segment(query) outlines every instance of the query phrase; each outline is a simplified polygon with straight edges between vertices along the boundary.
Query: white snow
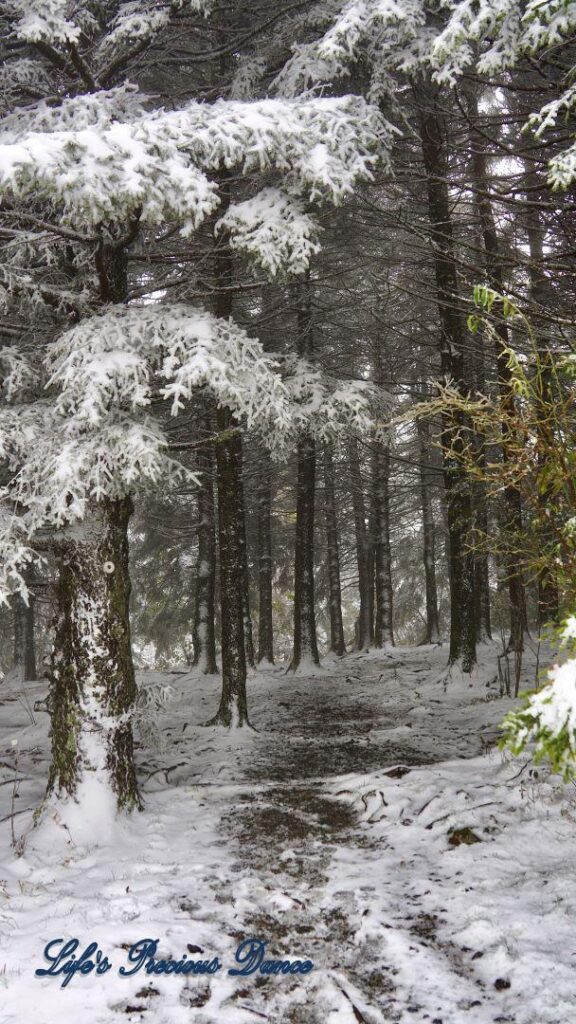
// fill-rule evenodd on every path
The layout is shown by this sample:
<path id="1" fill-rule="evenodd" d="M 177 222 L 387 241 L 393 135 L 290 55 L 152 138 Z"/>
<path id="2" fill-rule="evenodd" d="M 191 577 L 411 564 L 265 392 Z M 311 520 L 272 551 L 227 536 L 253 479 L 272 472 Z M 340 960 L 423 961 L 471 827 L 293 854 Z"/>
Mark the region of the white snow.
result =
<path id="1" fill-rule="evenodd" d="M 10 849 L 10 820 L 2 821 L 2 1024 L 144 1021 L 153 1024 L 242 1024 L 257 1021 L 345 1024 L 400 1022 L 570 1024 L 576 999 L 576 810 L 573 787 L 489 748 L 499 722 L 514 703 L 485 682 L 469 687 L 438 684 L 446 648 L 393 649 L 327 661 L 318 676 L 287 676 L 283 665 L 250 674 L 249 701 L 254 730 L 202 729 L 218 703 L 219 679 L 198 674 L 144 674 L 151 694 L 171 684 L 175 698 L 159 701 L 158 719 L 166 749 L 137 749 L 146 810 L 120 822 L 107 846 L 72 833 L 58 849 L 28 842 L 20 858 Z M 18 769 L 15 827 L 17 837 L 30 828 L 32 810 L 42 796 L 48 753 L 46 715 L 32 723 L 15 691 L 1 688 L 0 818 L 11 814 L 16 738 Z M 93 940 L 114 965 L 105 975 L 75 976 L 63 991 L 58 977 L 34 977 L 49 939 L 79 938 L 79 953 Z M 158 957 L 219 958 L 224 967 L 214 975 L 118 975 L 127 947 L 142 938 L 159 939 Z M 269 957 L 310 958 L 316 966 L 308 976 L 229 977 L 237 943 L 252 935 L 269 942 Z M 452 845 L 452 830 L 469 829 L 480 842 Z M 534 661 L 528 657 L 522 687 L 534 684 Z M 31 702 L 45 692 L 40 683 L 26 685 Z M 486 647 L 486 681 L 497 650 Z"/>

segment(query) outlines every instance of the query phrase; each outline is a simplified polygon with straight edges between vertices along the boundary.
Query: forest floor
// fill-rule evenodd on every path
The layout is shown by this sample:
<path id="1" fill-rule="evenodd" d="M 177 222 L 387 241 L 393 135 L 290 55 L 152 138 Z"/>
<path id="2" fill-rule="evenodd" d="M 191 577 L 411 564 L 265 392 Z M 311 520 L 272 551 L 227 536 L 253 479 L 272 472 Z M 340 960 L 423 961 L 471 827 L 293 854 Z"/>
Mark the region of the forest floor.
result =
<path id="1" fill-rule="evenodd" d="M 485 647 L 482 672 L 472 684 L 438 682 L 447 649 L 420 646 L 329 660 L 314 675 L 287 675 L 282 667 L 252 674 L 249 689 L 252 729 L 228 733 L 200 726 L 217 707 L 219 681 L 191 674 L 149 675 L 142 682 L 169 681 L 176 693 L 158 721 L 164 747 L 137 747 L 145 808 L 99 846 L 80 846 L 70 833 L 63 850 L 41 848 L 29 838 L 20 857 L 11 848 L 12 826 L 17 838 L 30 829 L 32 810 L 42 797 L 48 760 L 47 715 L 31 710 L 45 684 L 27 684 L 24 693 L 0 686 L 0 854 L 0 1024 L 111 1024 L 124 1021 L 153 1024 L 438 1024 L 576 1024 L 576 790 L 523 761 L 506 760 L 494 745 L 499 721 L 513 702 L 500 696 L 494 678 L 497 647 Z M 34 977 L 50 939 L 78 937 L 78 955 L 93 940 L 114 965 L 106 975 L 74 976 L 64 989 L 60 977 Z M 160 939 L 157 957 L 219 959 L 223 968 L 211 976 L 118 975 L 129 947 L 143 938 Z M 311 959 L 315 968 L 305 976 L 229 976 L 238 944 L 248 936 L 264 940 L 267 958 Z M 522 686 L 534 685 L 534 657 L 526 658 Z"/>

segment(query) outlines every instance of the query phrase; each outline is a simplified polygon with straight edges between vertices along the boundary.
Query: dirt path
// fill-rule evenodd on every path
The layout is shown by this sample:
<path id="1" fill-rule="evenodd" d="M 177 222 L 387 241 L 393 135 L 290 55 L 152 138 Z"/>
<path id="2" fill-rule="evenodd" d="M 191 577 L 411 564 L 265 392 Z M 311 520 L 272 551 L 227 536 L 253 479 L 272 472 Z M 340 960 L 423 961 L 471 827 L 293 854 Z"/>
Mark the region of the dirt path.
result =
<path id="1" fill-rule="evenodd" d="M 251 879 L 250 898 L 252 909 L 245 915 L 243 928 L 268 941 L 271 957 L 306 955 L 323 970 L 324 991 L 316 993 L 318 1004 L 299 1005 L 296 985 L 287 1024 L 319 1024 L 325 1020 L 326 1006 L 340 1003 L 342 1016 L 333 1018 L 361 1024 L 408 1021 L 459 1024 L 454 1018 L 435 1015 L 415 1000 L 409 1006 L 395 983 L 395 963 L 383 959 L 381 942 L 362 942 L 359 956 L 358 936 L 375 890 L 369 868 L 381 855 L 380 843 L 359 826 L 354 810 L 328 793 L 325 783 L 337 776 L 391 767 L 393 775 L 402 774 L 395 766 L 423 765 L 445 757 L 447 744 L 454 754 L 474 756 L 485 746 L 476 726 L 470 724 L 470 694 L 461 695 L 468 705 L 468 717 L 451 714 L 450 723 L 442 721 L 446 708 L 433 694 L 424 702 L 419 688 L 431 674 L 430 658 L 417 651 L 412 659 L 399 657 L 390 664 L 364 659 L 337 664 L 330 676 L 293 679 L 287 698 L 284 679 L 276 673 L 283 694 L 268 693 L 260 700 L 253 699 L 253 720 L 259 731 L 254 738 L 250 767 L 253 785 L 239 791 L 234 804 L 221 820 L 221 830 L 237 859 L 233 870 L 241 877 Z M 456 977 L 465 991 L 459 1005 L 470 1022 L 484 998 L 476 979 L 467 980 L 464 951 L 438 938 L 438 919 L 424 910 L 409 865 L 403 865 L 390 888 L 390 918 L 417 960 L 420 953 L 435 961 L 439 976 Z M 250 1006 L 270 1020 L 277 1020 L 269 989 L 252 990 Z M 366 864 L 365 883 L 359 886 L 341 870 L 346 861 Z M 476 706 L 489 704 L 486 693 L 479 693 Z"/>

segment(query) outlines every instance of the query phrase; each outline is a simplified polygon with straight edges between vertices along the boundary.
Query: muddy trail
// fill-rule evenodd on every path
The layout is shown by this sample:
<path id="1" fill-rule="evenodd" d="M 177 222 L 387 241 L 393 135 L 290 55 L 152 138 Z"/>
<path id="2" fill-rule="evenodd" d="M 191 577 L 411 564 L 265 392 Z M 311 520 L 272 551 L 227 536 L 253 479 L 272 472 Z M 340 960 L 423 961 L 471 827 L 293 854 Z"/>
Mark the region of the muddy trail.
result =
<path id="1" fill-rule="evenodd" d="M 429 764 L 445 756 L 447 738 L 442 739 L 442 704 L 433 690 L 423 714 L 419 713 L 420 682 L 430 675 L 430 663 L 417 655 L 412 665 L 366 663 L 355 673 L 352 658 L 330 677 L 291 680 L 288 695 L 284 682 L 276 698 L 258 702 L 252 719 L 256 728 L 249 769 L 253 785 L 238 788 L 232 807 L 221 817 L 221 833 L 237 859 L 233 870 L 240 877 L 258 879 L 251 891 L 251 909 L 244 918 L 243 931 L 265 939 L 270 957 L 306 956 L 322 967 L 325 978 L 350 1011 L 349 1019 L 362 1024 L 384 1021 L 388 1024 L 408 1020 L 449 1024 L 441 1016 L 416 1003 L 407 1007 L 395 985 L 395 963 L 383 961 L 381 943 L 364 943 L 360 957 L 356 938 L 376 893 L 369 870 L 370 862 L 380 859 L 382 842 L 361 826 L 352 807 L 329 794 L 324 783 L 342 775 L 388 768 L 393 779 L 409 773 L 412 766 Z M 465 951 L 439 940 L 437 918 L 425 912 L 410 879 L 410 865 L 405 865 L 406 886 L 395 880 L 390 892 L 390 915 L 416 954 L 422 950 L 438 958 L 448 975 L 464 971 Z M 461 727 L 451 718 L 449 742 L 458 756 L 474 756 L 482 748 L 482 740 L 463 714 Z M 339 851 L 353 862 L 362 859 L 368 865 L 364 884 L 357 888 L 332 869 Z M 323 1004 L 300 1006 L 295 985 L 288 1024 L 321 1024 Z M 252 990 L 251 1007 L 265 1019 L 275 1020 L 268 987 Z M 277 894 L 279 912 L 270 911 L 271 893 Z M 481 992 L 462 1011 L 482 1005 Z M 440 729 L 440 740 L 435 744 L 434 727 Z M 482 692 L 476 700 L 487 700 Z"/>

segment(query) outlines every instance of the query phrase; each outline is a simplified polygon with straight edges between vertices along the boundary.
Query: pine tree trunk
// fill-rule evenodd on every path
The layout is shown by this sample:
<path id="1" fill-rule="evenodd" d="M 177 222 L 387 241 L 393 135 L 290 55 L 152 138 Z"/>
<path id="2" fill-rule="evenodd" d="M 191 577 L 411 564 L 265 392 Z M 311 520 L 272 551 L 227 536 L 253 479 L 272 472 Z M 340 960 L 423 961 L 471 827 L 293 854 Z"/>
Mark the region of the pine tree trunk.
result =
<path id="1" fill-rule="evenodd" d="M 20 683 L 36 680 L 35 631 L 35 596 L 30 593 L 28 606 L 18 594 L 13 597 L 14 617 L 14 661 L 11 676 L 13 680 Z"/>
<path id="2" fill-rule="evenodd" d="M 314 599 L 314 524 L 315 502 L 316 451 L 314 439 L 309 436 L 303 436 L 297 445 L 297 490 L 294 589 L 294 643 L 291 670 L 297 669 L 302 663 L 311 662 L 316 665 L 320 663 L 317 644 Z"/>
<path id="3" fill-rule="evenodd" d="M 479 538 L 475 558 L 475 585 L 476 608 L 475 614 L 476 622 L 476 641 L 482 643 L 492 639 L 488 556 L 485 550 L 486 538 L 488 534 L 488 514 L 486 504 L 485 495 L 479 487 L 480 494 L 476 493 L 474 504 L 475 526 Z"/>
<path id="4" fill-rule="evenodd" d="M 240 437 L 238 452 L 238 488 L 236 493 L 237 501 L 237 515 L 241 561 L 242 610 L 243 618 L 244 640 L 246 664 L 252 669 L 255 665 L 255 655 L 253 639 L 252 619 L 250 605 L 250 580 L 246 532 L 246 524 L 244 494 L 243 465 L 243 446 L 242 437 Z"/>
<path id="5" fill-rule="evenodd" d="M 489 180 L 484 137 L 478 129 L 478 109 L 476 96 L 473 87 L 469 86 L 466 91 L 467 106 L 471 124 L 472 180 L 475 201 L 481 228 L 484 250 L 486 271 L 489 283 L 497 292 L 502 293 L 504 286 L 502 258 L 496 225 L 489 193 Z M 510 616 L 510 649 L 522 651 L 524 634 L 527 630 L 526 603 L 523 579 L 513 556 L 506 559 L 506 573 L 508 585 Z M 505 349 L 509 344 L 508 326 L 503 318 L 496 323 L 496 331 L 498 339 L 496 352 L 499 389 L 510 413 L 514 414 L 515 398 L 511 388 L 511 374 Z M 512 486 L 507 486 L 504 493 L 504 504 L 505 508 L 502 526 L 513 537 L 522 535 L 522 508 L 520 491 Z M 503 458 L 506 462 L 506 450 L 504 446 Z"/>
<path id="6" fill-rule="evenodd" d="M 220 702 L 216 715 L 206 724 L 239 727 L 249 724 L 248 719 L 246 686 L 245 613 L 246 608 L 245 543 L 244 522 L 239 513 L 243 508 L 242 485 L 242 443 L 229 409 L 219 408 L 216 415 L 217 433 L 231 432 L 227 438 L 216 445 L 219 559 L 220 563 L 220 596 L 222 687 Z M 221 234 L 215 248 L 215 278 L 216 284 L 215 313 L 218 317 L 230 318 L 232 310 L 233 260 L 228 238 Z M 227 209 L 229 202 L 229 174 L 223 170 L 220 175 L 221 189 L 221 215 Z"/>
<path id="7" fill-rule="evenodd" d="M 316 630 L 314 574 L 314 533 L 316 465 L 316 443 L 311 435 L 302 435 L 297 446 L 297 490 L 294 585 L 294 634 L 293 653 L 290 669 L 295 670 L 304 662 L 319 664 Z M 313 323 L 310 278 L 308 272 L 303 282 L 298 285 L 298 355 L 310 361 L 313 359 Z"/>
<path id="8" fill-rule="evenodd" d="M 432 482 L 429 464 L 430 454 L 430 436 L 427 422 L 419 419 L 417 423 L 419 446 L 420 470 L 420 486 L 423 536 L 423 557 L 425 580 L 426 608 L 426 633 L 424 642 L 429 644 L 440 643 L 440 635 L 436 574 L 435 527 L 432 502 Z"/>
<path id="9" fill-rule="evenodd" d="M 390 539 L 389 487 L 390 467 L 390 452 L 388 443 L 378 443 L 374 446 L 372 458 L 372 533 L 374 549 L 375 617 L 374 624 L 374 643 L 377 648 L 394 644 L 393 627 L 393 607 L 392 562 Z"/>
<path id="10" fill-rule="evenodd" d="M 133 756 L 133 740 L 130 714 L 137 694 L 131 651 L 129 616 L 130 581 L 128 559 L 127 527 L 132 508 L 131 498 L 103 502 L 93 507 L 78 539 L 60 541 L 57 551 L 60 570 L 57 588 L 57 613 L 54 643 L 49 674 L 50 692 L 52 758 L 46 797 L 77 800 L 83 807 L 93 806 L 95 837 L 101 808 L 131 809 L 140 806 Z"/>
<path id="11" fill-rule="evenodd" d="M 539 329 L 540 311 L 547 308 L 554 299 L 549 279 L 543 271 L 545 264 L 545 234 L 538 210 L 533 204 L 539 186 L 545 194 L 547 186 L 539 181 L 539 175 L 532 167 L 527 178 L 532 189 L 530 196 L 532 202 L 527 204 L 525 215 L 530 257 L 529 275 L 530 279 L 530 297 L 536 308 L 532 316 L 533 324 Z M 541 570 L 538 579 L 538 621 L 540 627 L 547 623 L 558 624 L 560 620 L 559 591 L 557 580 L 550 564 L 550 568 Z M 552 401 L 550 356 L 544 338 L 546 327 L 542 323 L 538 333 L 538 346 L 541 365 L 541 381 L 542 393 L 539 397 L 544 407 Z M 552 488 L 545 488 L 540 497 L 540 504 L 544 508 L 556 499 Z M 552 547 L 555 539 L 551 531 L 544 531 L 544 539 L 547 546 Z M 542 468 L 543 456 L 539 454 L 539 463 Z"/>
<path id="12" fill-rule="evenodd" d="M 326 444 L 324 448 L 324 495 L 329 587 L 330 640 L 330 651 L 342 657 L 346 652 L 345 646 L 342 611 L 339 550 L 338 528 L 336 511 L 334 469 L 331 448 Z"/>
<path id="13" fill-rule="evenodd" d="M 201 475 L 201 481 L 198 491 L 198 547 L 193 632 L 194 657 L 193 662 L 206 675 L 217 673 L 215 626 L 215 593 L 216 559 L 214 490 L 214 458 L 211 446 L 207 443 L 205 448 L 199 449 L 197 467 Z M 204 424 L 206 435 L 210 430 L 210 420 L 207 415 Z"/>
<path id="14" fill-rule="evenodd" d="M 360 464 L 360 457 L 356 440 L 352 438 L 348 445 L 348 456 L 355 530 L 358 573 L 358 584 L 360 605 L 357 626 L 356 646 L 358 650 L 368 650 L 373 634 L 373 583 L 371 546 L 367 528 L 363 485 Z"/>
<path id="15" fill-rule="evenodd" d="M 264 449 L 261 454 L 261 464 L 257 492 L 258 542 L 258 580 L 259 602 L 258 635 L 258 663 L 274 663 L 273 646 L 273 618 L 272 563 L 271 513 L 272 495 L 272 472 L 270 454 Z"/>
<path id="16" fill-rule="evenodd" d="M 131 497 L 94 503 L 73 538 L 64 535 L 54 543 L 59 569 L 56 591 L 57 613 L 49 674 L 52 754 L 45 802 L 74 803 L 82 808 L 87 838 L 98 838 L 115 811 L 142 807 L 138 790 L 134 760 L 131 715 L 137 693 L 131 647 L 129 608 L 130 591 L 128 525 L 133 508 Z M 116 247 L 101 241 L 95 249 L 95 264 L 101 303 L 124 303 L 127 295 L 127 247 Z M 138 218 L 129 226 L 135 237 Z M 41 817 L 42 807 L 38 809 L 37 820 Z"/>
<path id="17" fill-rule="evenodd" d="M 464 337 L 464 323 L 460 303 L 454 239 L 447 179 L 447 157 L 442 115 L 438 105 L 438 89 L 427 77 L 414 84 L 414 93 L 417 100 L 423 159 L 426 177 L 430 234 L 432 245 L 440 326 L 440 354 L 442 375 L 445 381 L 452 380 L 465 394 Z M 470 673 L 476 663 L 475 577 L 474 555 L 468 544 L 473 521 L 470 486 L 457 461 L 444 454 L 444 476 L 448 517 L 451 615 L 449 667 L 458 663 L 464 673 Z M 442 442 L 445 450 L 452 446 L 456 454 L 462 443 L 459 437 L 459 428 L 465 425 L 460 415 L 445 415 Z"/>
<path id="18" fill-rule="evenodd" d="M 236 434 L 216 445 L 218 494 L 218 526 L 220 565 L 221 638 L 222 690 L 218 713 L 206 724 L 238 727 L 248 724 L 243 596 L 243 561 L 238 512 L 238 491 L 241 486 L 240 470 L 241 464 L 240 436 Z M 227 410 L 220 408 L 217 412 L 217 426 L 219 433 L 230 429 L 231 417 Z"/>

